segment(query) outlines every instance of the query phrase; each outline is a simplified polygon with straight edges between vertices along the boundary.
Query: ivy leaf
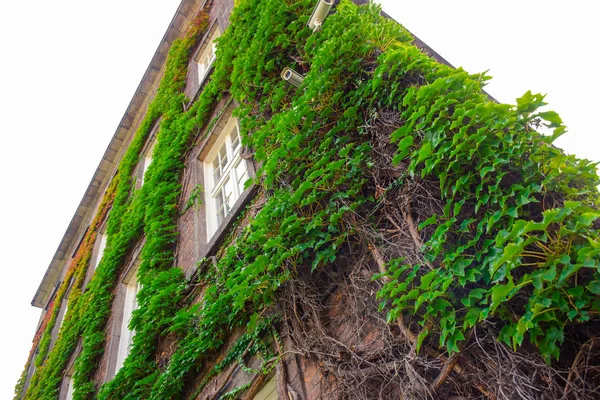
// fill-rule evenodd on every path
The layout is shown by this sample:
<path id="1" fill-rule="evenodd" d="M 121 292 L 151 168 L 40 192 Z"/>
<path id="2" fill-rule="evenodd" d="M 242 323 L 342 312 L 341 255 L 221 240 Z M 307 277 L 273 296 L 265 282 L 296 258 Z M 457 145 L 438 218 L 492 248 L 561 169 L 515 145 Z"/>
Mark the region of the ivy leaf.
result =
<path id="1" fill-rule="evenodd" d="M 425 338 L 429 335 L 430 331 L 429 328 L 425 327 L 422 328 L 424 329 L 422 329 L 417 337 L 417 339 L 415 349 L 418 354 Z"/>
<path id="2" fill-rule="evenodd" d="M 423 222 L 418 226 L 419 230 L 421 230 L 426 227 L 437 222 L 437 216 L 438 215 L 434 214 L 433 215 Z"/>
<path id="3" fill-rule="evenodd" d="M 502 256 L 493 264 L 491 272 L 492 277 L 502 265 L 506 263 L 511 262 L 523 251 L 523 244 L 509 243 L 505 248 Z"/>
<path id="4" fill-rule="evenodd" d="M 425 160 L 431 156 L 432 152 L 432 147 L 430 142 L 426 142 L 421 148 L 418 156 L 417 163 L 419 163 Z"/>
<path id="5" fill-rule="evenodd" d="M 439 298 L 435 300 L 431 306 L 433 311 L 438 311 L 436 312 L 443 311 L 448 307 L 452 307 L 451 303 L 444 299 L 440 298 Z"/>
<path id="6" fill-rule="evenodd" d="M 493 166 L 488 166 L 483 168 L 482 168 L 480 172 L 480 177 L 483 178 L 484 178 L 487 173 L 493 171 L 494 171 L 495 167 Z"/>
<path id="7" fill-rule="evenodd" d="M 420 287 L 423 291 L 428 290 L 433 280 L 438 273 L 438 271 L 433 270 L 435 271 L 431 271 L 425 275 L 420 278 L 421 284 L 420 283 Z"/>
<path id="8" fill-rule="evenodd" d="M 531 91 L 527 91 L 523 96 L 517 99 L 517 111 L 523 113 L 529 113 L 534 111 L 538 108 L 547 104 L 543 100 L 545 96 L 538 94 L 534 94 L 533 95 Z"/>
<path id="9" fill-rule="evenodd" d="M 508 324 L 502 328 L 498 337 L 498 340 L 505 343 L 506 344 L 510 347 L 512 347 L 512 339 L 516 333 L 516 330 L 512 325 Z"/>
<path id="10" fill-rule="evenodd" d="M 553 111 L 549 111 L 545 112 L 538 113 L 539 117 L 540 117 L 548 122 L 550 122 L 549 127 L 557 127 L 561 126 L 563 122 L 559 115 L 555 112 Z"/>
<path id="11" fill-rule="evenodd" d="M 510 281 L 505 285 L 496 285 L 492 288 L 491 292 L 492 302 L 491 307 L 493 311 L 501 304 L 509 300 L 513 296 L 509 296 L 510 292 L 515 288 L 514 282 Z"/>
<path id="12" fill-rule="evenodd" d="M 577 224 L 576 229 L 582 227 L 587 227 L 591 225 L 596 219 L 600 218 L 600 213 L 598 212 L 586 212 L 576 216 Z"/>
<path id="13" fill-rule="evenodd" d="M 404 159 L 410 152 L 410 148 L 414 142 L 414 138 L 411 136 L 407 136 L 400 141 L 398 145 L 398 153 L 394 156 L 393 161 L 393 165 L 398 165 L 402 159 Z"/>
<path id="14" fill-rule="evenodd" d="M 358 107 L 359 106 L 352 106 L 354 107 L 349 107 L 344 113 L 343 115 L 345 119 L 346 118 L 353 119 L 357 117 Z"/>
<path id="15" fill-rule="evenodd" d="M 255 328 L 256 327 L 259 314 L 258 313 L 254 313 L 250 318 L 250 319 L 247 325 L 247 330 L 248 332 L 252 332 Z"/>
<path id="16" fill-rule="evenodd" d="M 600 295 L 600 281 L 598 280 L 593 280 L 587 287 L 587 289 L 592 293 L 596 295 Z"/>
<path id="17" fill-rule="evenodd" d="M 478 321 L 480 313 L 480 308 L 474 307 L 470 308 L 464 318 L 464 322 L 463 329 L 467 329 L 473 327 Z"/>
<path id="18" fill-rule="evenodd" d="M 547 137 L 545 137 L 545 142 L 550 144 L 563 135 L 567 131 L 565 126 L 560 126 L 556 128 L 555 128 L 551 136 Z"/>

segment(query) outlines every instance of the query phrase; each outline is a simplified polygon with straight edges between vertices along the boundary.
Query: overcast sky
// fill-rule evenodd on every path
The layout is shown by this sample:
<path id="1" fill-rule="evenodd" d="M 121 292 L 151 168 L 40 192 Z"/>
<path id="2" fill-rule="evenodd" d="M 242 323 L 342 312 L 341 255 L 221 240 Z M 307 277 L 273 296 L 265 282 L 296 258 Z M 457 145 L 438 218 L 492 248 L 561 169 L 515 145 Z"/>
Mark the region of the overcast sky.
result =
<path id="1" fill-rule="evenodd" d="M 29 305 L 35 291 L 136 88 L 178 5 L 180 0 L 107 0 L 100 2 L 65 0 L 0 1 L 0 47 L 2 54 L 0 65 L 0 180 L 2 184 L 0 200 L 0 283 L 0 309 L 2 317 L 0 371 L 0 399 L 12 399 L 13 389 L 26 361 L 40 312 Z M 486 90 L 499 101 L 512 103 L 527 90 L 548 94 L 549 108 L 558 111 L 571 131 L 557 143 L 571 153 L 600 162 L 600 133 L 595 118 L 600 82 L 596 75 L 598 57 L 596 50 L 600 32 L 593 1 L 444 1 L 419 1 L 383 0 L 384 9 L 455 66 L 461 66 L 473 73 L 489 70 L 494 78 Z"/>

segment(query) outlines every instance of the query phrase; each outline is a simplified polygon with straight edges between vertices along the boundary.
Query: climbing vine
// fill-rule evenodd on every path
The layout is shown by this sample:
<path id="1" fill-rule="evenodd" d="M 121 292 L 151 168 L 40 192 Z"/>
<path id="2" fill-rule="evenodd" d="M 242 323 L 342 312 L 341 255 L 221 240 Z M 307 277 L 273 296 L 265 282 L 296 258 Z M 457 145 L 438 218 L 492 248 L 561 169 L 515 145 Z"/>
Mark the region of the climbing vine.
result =
<path id="1" fill-rule="evenodd" d="M 159 90 L 119 167 L 101 211 L 109 213 L 106 251 L 86 292 L 80 292 L 97 229 L 95 221 L 54 302 L 59 305 L 75 275 L 69 298 L 69 310 L 55 347 L 48 352 L 49 339 L 59 308 L 53 307 L 40 342 L 36 371 L 25 399 L 56 399 L 62 372 L 80 336 L 84 346 L 75 363 L 75 399 L 153 399 L 182 398 L 197 373 L 236 331 L 244 330 L 223 361 L 212 367 L 198 389 L 227 366 L 249 354 L 263 357 L 259 374 L 269 373 L 278 360 L 269 345 L 278 338 L 269 327 L 282 321 L 275 311 L 289 287 L 303 277 L 334 269 L 346 251 L 366 249 L 366 265 L 376 265 L 380 310 L 410 344 L 411 352 L 446 361 L 431 386 L 438 391 L 458 364 L 456 355 L 488 329 L 514 353 L 531 344 L 549 366 L 576 362 L 561 352 L 566 337 L 578 338 L 578 352 L 584 348 L 579 327 L 597 324 L 600 307 L 600 210 L 596 165 L 565 154 L 551 143 L 566 131 L 557 113 L 542 110 L 543 96 L 527 93 L 514 105 L 496 104 L 482 91 L 487 77 L 444 66 L 411 45 L 412 37 L 402 26 L 380 17 L 377 6 L 357 7 L 343 0 L 316 34 L 306 27 L 314 1 L 244 0 L 236 3 L 229 27 L 220 39 L 212 76 L 189 109 L 183 92 L 191 50 L 208 25 L 208 15 L 202 11 L 185 37 L 173 42 Z M 181 176 L 189 147 L 214 121 L 209 120 L 216 102 L 229 95 L 240 105 L 236 110 L 245 146 L 253 151 L 259 168 L 251 183 L 259 187 L 262 201 L 245 210 L 218 253 L 218 260 L 188 282 L 174 264 L 179 204 L 194 205 L 203 191 L 198 185 L 188 200 L 181 202 Z M 107 339 L 105 331 L 117 278 L 128 256 L 138 244 L 143 243 L 137 277 L 142 286 L 129 328 L 136 331 L 129 356 L 115 378 L 98 388 L 93 378 Z M 161 119 L 151 164 L 140 189 L 135 189 L 134 172 L 150 130 Z M 289 66 L 306 76 L 298 90 L 281 80 L 279 72 Z M 167 337 L 175 343 L 174 353 L 164 360 L 155 355 L 161 340 Z M 189 283 L 202 283 L 203 297 L 198 303 L 188 300 Z M 473 390 L 490 398 L 494 389 L 485 382 L 475 382 Z M 548 137 L 536 132 L 541 125 L 553 131 Z M 229 393 L 233 396 L 248 390 L 245 385 Z M 566 386 L 571 390 L 573 377 L 566 378 Z"/>

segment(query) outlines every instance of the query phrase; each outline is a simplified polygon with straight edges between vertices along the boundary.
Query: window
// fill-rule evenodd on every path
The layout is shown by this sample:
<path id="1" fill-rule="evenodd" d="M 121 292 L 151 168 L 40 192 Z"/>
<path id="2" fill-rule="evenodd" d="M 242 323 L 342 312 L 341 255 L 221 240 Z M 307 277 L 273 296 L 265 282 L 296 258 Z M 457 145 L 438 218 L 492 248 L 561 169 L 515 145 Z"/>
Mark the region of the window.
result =
<path id="1" fill-rule="evenodd" d="M 207 220 L 208 238 L 212 237 L 228 215 L 236 202 L 244 191 L 244 185 L 248 177 L 248 169 L 246 160 L 240 157 L 241 142 L 238 124 L 236 118 L 230 118 L 225 127 L 205 159 L 204 166 L 205 183 L 207 203 Z"/>
<path id="2" fill-rule="evenodd" d="M 140 186 L 143 185 L 145 175 L 149 167 L 152 162 L 152 158 L 155 142 L 153 142 L 149 147 L 142 159 L 141 161 L 140 170 Z"/>
<path id="3" fill-rule="evenodd" d="M 216 44 L 215 40 L 220 36 L 220 31 L 217 27 L 212 33 L 212 34 L 203 47 L 196 58 L 198 66 L 198 81 L 201 85 L 204 80 L 205 80 L 216 57 Z"/>
<path id="4" fill-rule="evenodd" d="M 129 273 L 127 278 L 123 282 L 125 286 L 125 297 L 123 309 L 122 322 L 120 333 L 120 338 L 117 352 L 116 373 L 122 367 L 125 360 L 129 353 L 135 332 L 128 327 L 134 310 L 138 308 L 137 299 L 137 294 L 140 288 L 140 285 L 136 277 L 137 267 L 135 270 Z"/>
<path id="5" fill-rule="evenodd" d="M 151 130 L 142 149 L 137 167 L 135 171 L 136 185 L 136 189 L 140 189 L 145 181 L 145 176 L 153 160 L 152 156 L 155 148 L 157 135 L 160 128 L 161 119 L 158 119 L 153 125 Z"/>
<path id="6" fill-rule="evenodd" d="M 95 257 L 93 264 L 93 270 L 95 271 L 103 255 L 106 246 L 107 236 L 105 233 L 99 233 L 97 237 L 97 247 Z"/>
<path id="7" fill-rule="evenodd" d="M 92 279 L 105 251 L 107 243 L 106 224 L 106 218 L 105 220 L 98 230 L 98 231 L 94 246 L 92 256 L 89 267 L 86 273 L 86 276 L 84 282 L 84 291 L 88 285 L 91 279 Z"/>
<path id="8" fill-rule="evenodd" d="M 68 311 L 68 301 L 65 301 L 65 303 L 64 312 L 63 312 L 61 317 L 60 317 L 59 330 L 59 332 L 63 324 L 65 318 Z"/>

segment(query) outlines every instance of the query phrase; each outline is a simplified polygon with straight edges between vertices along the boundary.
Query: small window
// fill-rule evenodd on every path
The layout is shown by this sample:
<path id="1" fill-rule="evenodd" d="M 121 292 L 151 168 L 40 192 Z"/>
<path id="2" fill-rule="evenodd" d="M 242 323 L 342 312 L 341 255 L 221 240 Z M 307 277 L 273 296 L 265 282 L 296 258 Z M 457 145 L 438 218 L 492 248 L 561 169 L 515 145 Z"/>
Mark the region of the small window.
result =
<path id="1" fill-rule="evenodd" d="M 217 27 L 214 31 L 203 48 L 199 53 L 196 59 L 198 66 L 198 81 L 201 85 L 206 78 L 216 57 L 216 52 L 217 48 L 216 44 L 216 40 L 220 35 L 220 31 Z"/>
<path id="2" fill-rule="evenodd" d="M 152 158 L 155 142 L 153 142 L 148 149 L 145 154 L 141 161 L 140 170 L 140 186 L 143 185 L 144 181 L 145 175 L 149 167 L 152 162 Z"/>
<path id="3" fill-rule="evenodd" d="M 231 118 L 214 144 L 204 162 L 205 178 L 205 191 L 207 199 L 207 226 L 209 239 L 213 235 L 229 214 L 233 206 L 244 191 L 244 185 L 248 178 L 248 169 L 246 160 L 240 157 L 241 142 L 239 129 L 236 118 Z"/>
<path id="4" fill-rule="evenodd" d="M 156 143 L 157 136 L 159 132 L 161 120 L 159 118 L 154 124 L 146 140 L 146 142 L 141 152 L 139 160 L 137 167 L 135 171 L 136 185 L 136 189 L 140 189 L 145 181 L 145 176 L 149 168 L 153 161 L 153 156 L 154 150 Z"/>
<path id="5" fill-rule="evenodd" d="M 134 310 L 138 309 L 137 297 L 140 287 L 140 285 L 136 278 L 137 268 L 134 269 L 124 281 L 125 289 L 125 299 L 123 308 L 122 323 L 120 333 L 120 337 L 117 354 L 116 373 L 122 366 L 129 353 L 135 332 L 128 327 Z"/>
<path id="6" fill-rule="evenodd" d="M 61 329 L 68 311 L 68 301 L 65 301 L 65 302 L 64 313 L 63 311 L 61 318 L 60 316 L 59 331 Z"/>
<path id="7" fill-rule="evenodd" d="M 106 246 L 107 237 L 106 233 L 99 233 L 97 237 L 97 247 L 95 252 L 95 256 L 93 264 L 93 270 L 95 271 L 104 253 Z"/>

